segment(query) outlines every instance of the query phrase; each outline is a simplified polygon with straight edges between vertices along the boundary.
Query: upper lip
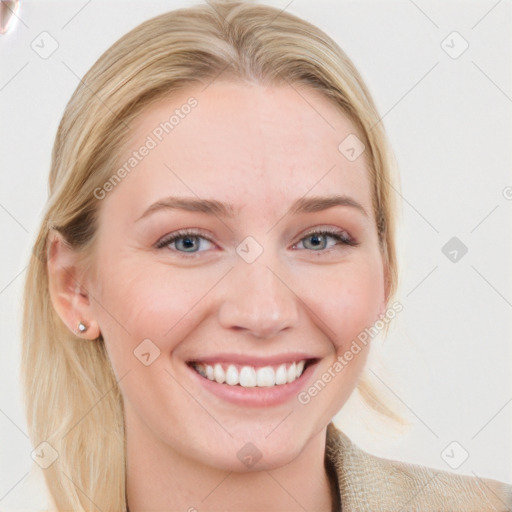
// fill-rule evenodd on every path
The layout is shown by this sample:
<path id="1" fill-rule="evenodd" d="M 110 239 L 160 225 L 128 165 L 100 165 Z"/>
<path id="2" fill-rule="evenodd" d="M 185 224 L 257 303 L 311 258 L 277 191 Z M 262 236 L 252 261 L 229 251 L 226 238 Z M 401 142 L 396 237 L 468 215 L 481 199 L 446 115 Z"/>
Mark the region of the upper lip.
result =
<path id="1" fill-rule="evenodd" d="M 224 353 L 203 357 L 194 358 L 189 360 L 188 363 L 200 363 L 212 365 L 219 363 L 231 363 L 244 366 L 273 366 L 285 363 L 290 363 L 305 360 L 320 359 L 310 354 L 300 353 L 285 353 L 272 356 L 249 356 L 245 354 Z"/>

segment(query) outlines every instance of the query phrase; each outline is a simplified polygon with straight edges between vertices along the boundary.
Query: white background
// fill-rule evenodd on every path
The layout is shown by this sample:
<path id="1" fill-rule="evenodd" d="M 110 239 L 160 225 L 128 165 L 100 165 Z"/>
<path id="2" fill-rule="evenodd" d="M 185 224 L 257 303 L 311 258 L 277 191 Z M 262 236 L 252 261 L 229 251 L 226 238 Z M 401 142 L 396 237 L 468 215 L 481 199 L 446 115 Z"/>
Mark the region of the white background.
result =
<path id="1" fill-rule="evenodd" d="M 382 392 L 411 420 L 411 428 L 400 436 L 364 409 L 356 393 L 335 421 L 359 446 L 377 455 L 512 483 L 511 458 L 512 389 L 511 382 L 511 314 L 512 310 L 511 247 L 512 192 L 511 129 L 512 96 L 511 5 L 510 1 L 333 1 L 282 0 L 266 2 L 312 21 L 335 39 L 356 64 L 376 100 L 400 166 L 403 202 L 401 241 L 402 282 L 398 297 L 404 308 L 387 340 L 375 340 L 375 357 L 368 365 L 382 382 Z M 11 32 L 0 37 L 0 331 L 0 510 L 15 510 L 45 505 L 37 494 L 38 473 L 29 474 L 32 460 L 19 394 L 20 306 L 27 262 L 44 207 L 51 148 L 61 114 L 80 77 L 115 40 L 142 21 L 167 10 L 195 3 L 182 1 L 52 1 L 23 2 Z M 49 32 L 60 46 L 48 59 L 42 59 L 30 46 L 43 30 Z M 450 468 L 440 454 L 455 439 L 470 456 L 457 470 Z M 455 30 L 470 44 L 468 50 L 453 60 L 440 45 Z M 455 235 L 469 248 L 467 254 L 455 264 L 440 249 Z M 444 44 L 459 49 L 461 44 L 452 36 Z M 456 446 L 452 456 L 459 457 L 462 449 Z"/>

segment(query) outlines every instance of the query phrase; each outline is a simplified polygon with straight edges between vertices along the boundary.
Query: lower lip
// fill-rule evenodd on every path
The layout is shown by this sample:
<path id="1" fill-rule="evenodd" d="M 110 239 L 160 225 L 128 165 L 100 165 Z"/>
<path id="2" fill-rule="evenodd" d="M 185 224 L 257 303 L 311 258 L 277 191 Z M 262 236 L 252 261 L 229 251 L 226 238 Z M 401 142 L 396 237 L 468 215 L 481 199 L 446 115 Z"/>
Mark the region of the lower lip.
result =
<path id="1" fill-rule="evenodd" d="M 317 361 L 309 363 L 299 378 L 290 383 L 268 387 L 255 387 L 247 388 L 239 385 L 233 386 L 218 383 L 210 380 L 202 376 L 191 367 L 187 365 L 187 368 L 205 389 L 215 395 L 229 402 L 239 405 L 251 407 L 264 407 L 280 405 L 287 402 L 291 399 L 296 398 L 300 392 L 306 385 L 314 371 Z"/>

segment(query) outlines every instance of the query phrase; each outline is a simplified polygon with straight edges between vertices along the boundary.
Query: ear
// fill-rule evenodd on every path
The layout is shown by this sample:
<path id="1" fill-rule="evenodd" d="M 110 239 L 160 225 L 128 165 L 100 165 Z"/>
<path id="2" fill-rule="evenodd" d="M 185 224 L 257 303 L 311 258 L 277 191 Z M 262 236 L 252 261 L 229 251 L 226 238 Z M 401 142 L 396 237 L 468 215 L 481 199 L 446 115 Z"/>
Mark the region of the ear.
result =
<path id="1" fill-rule="evenodd" d="M 101 333 L 98 325 L 93 316 L 88 292 L 82 281 L 83 277 L 78 264 L 79 260 L 78 255 L 64 239 L 60 233 L 52 229 L 48 237 L 48 255 L 47 262 L 50 297 L 53 305 L 57 313 L 66 326 L 78 337 L 92 340 L 98 338 Z M 86 330 L 81 332 L 78 327 L 80 322 L 86 325 Z"/>

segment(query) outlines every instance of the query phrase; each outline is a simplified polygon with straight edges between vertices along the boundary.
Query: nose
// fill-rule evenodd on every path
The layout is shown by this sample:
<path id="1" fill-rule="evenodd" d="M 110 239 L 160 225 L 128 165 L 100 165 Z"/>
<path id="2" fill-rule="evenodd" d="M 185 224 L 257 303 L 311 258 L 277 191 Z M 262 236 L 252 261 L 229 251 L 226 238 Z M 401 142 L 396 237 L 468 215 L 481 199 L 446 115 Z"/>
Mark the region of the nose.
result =
<path id="1" fill-rule="evenodd" d="M 242 260 L 238 260 L 234 268 L 223 281 L 224 291 L 218 314 L 220 323 L 224 328 L 241 331 L 245 331 L 257 338 L 271 338 L 283 331 L 297 326 L 299 321 L 299 310 L 298 299 L 292 290 L 291 283 L 287 283 L 283 272 L 279 272 L 268 266 L 265 260 L 261 258 L 249 264 Z"/>

